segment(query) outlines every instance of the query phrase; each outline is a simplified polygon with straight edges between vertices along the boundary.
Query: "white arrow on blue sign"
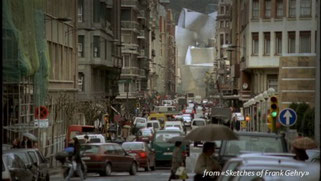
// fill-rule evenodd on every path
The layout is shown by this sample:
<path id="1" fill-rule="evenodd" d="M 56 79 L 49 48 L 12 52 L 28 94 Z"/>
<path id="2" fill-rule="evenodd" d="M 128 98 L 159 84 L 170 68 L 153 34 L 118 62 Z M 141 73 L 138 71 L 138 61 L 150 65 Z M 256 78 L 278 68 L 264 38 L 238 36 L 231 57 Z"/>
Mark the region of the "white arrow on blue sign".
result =
<path id="1" fill-rule="evenodd" d="M 282 110 L 279 115 L 279 122 L 284 126 L 288 127 L 292 126 L 296 123 L 297 119 L 297 115 L 295 111 L 293 109 L 289 108 L 286 108 Z"/>

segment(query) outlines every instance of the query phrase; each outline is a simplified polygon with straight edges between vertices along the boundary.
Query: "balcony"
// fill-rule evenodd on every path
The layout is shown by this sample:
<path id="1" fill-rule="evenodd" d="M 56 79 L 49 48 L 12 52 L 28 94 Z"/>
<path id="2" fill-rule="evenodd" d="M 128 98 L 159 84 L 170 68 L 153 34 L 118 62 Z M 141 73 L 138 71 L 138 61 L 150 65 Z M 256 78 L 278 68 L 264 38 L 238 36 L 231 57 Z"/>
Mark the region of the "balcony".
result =
<path id="1" fill-rule="evenodd" d="M 145 50 L 142 49 L 142 51 L 141 49 L 137 58 L 141 59 L 146 58 L 147 58 L 146 53 L 145 55 Z"/>
<path id="2" fill-rule="evenodd" d="M 130 77 L 135 76 L 133 77 L 140 76 L 140 70 L 136 67 L 123 67 L 121 72 L 121 76 L 124 77 Z"/>
<path id="3" fill-rule="evenodd" d="M 138 30 L 139 24 L 137 22 L 133 21 L 121 21 L 121 30 L 125 30 L 138 32 Z"/>
<path id="4" fill-rule="evenodd" d="M 145 15 L 145 11 L 144 10 L 140 10 L 139 13 L 138 17 L 136 18 L 141 19 L 146 19 Z"/>
<path id="5" fill-rule="evenodd" d="M 122 53 L 138 54 L 137 55 L 139 54 L 138 48 L 138 45 L 133 43 L 124 43 L 124 45 L 123 43 L 124 47 L 122 47 Z"/>
<path id="6" fill-rule="evenodd" d="M 146 38 L 145 35 L 145 31 L 141 30 L 137 36 L 138 39 L 145 39 Z"/>
<path id="7" fill-rule="evenodd" d="M 141 69 L 140 68 L 139 76 L 142 78 L 146 78 L 145 70 Z"/>
<path id="8" fill-rule="evenodd" d="M 139 3 L 138 0 L 122 0 L 121 3 L 121 7 L 125 7 L 138 8 L 139 7 Z"/>

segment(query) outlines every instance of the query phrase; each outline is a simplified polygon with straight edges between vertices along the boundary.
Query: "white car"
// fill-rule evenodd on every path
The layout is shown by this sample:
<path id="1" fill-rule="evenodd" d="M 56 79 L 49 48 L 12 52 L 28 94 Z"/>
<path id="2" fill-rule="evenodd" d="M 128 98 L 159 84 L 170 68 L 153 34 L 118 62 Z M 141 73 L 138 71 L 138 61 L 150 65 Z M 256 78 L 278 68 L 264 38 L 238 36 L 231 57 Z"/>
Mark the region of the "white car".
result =
<path id="1" fill-rule="evenodd" d="M 134 124 L 136 128 L 145 128 L 147 125 L 147 119 L 143 117 L 136 117 L 134 121 Z"/>
<path id="2" fill-rule="evenodd" d="M 156 131 L 160 129 L 161 128 L 160 123 L 158 120 L 149 120 L 147 123 L 147 128 L 153 128 L 154 131 Z"/>
<path id="3" fill-rule="evenodd" d="M 187 126 L 191 126 L 191 123 L 192 119 L 190 115 L 191 114 L 185 114 L 182 116 L 184 123 L 184 125 Z"/>
<path id="4" fill-rule="evenodd" d="M 106 141 L 104 135 L 100 134 L 86 134 L 85 136 L 85 134 L 83 135 L 77 135 L 74 137 L 78 138 L 78 139 L 80 143 L 84 143 L 85 142 L 85 138 L 83 138 L 87 135 L 89 137 L 89 143 L 106 143 Z"/>
<path id="5" fill-rule="evenodd" d="M 205 119 L 197 118 L 195 120 L 194 118 L 191 124 L 191 128 L 194 129 L 199 127 L 207 125 L 206 124 L 206 120 Z"/>
<path id="6" fill-rule="evenodd" d="M 175 127 L 179 128 L 183 133 L 184 131 L 183 123 L 180 121 L 166 121 L 165 124 L 165 129 L 169 127 Z"/>

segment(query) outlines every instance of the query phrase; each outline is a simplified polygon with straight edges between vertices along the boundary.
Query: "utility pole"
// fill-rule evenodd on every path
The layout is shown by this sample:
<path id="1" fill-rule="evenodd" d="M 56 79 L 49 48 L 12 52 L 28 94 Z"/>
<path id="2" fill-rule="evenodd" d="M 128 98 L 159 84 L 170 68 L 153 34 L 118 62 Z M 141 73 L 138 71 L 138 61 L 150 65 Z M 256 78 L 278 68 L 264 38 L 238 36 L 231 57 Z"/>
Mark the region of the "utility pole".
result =
<path id="1" fill-rule="evenodd" d="M 317 42 L 316 51 L 317 55 L 316 62 L 316 76 L 315 81 L 316 79 L 315 102 L 315 116 L 314 133 L 315 139 L 318 145 L 320 146 L 320 106 L 320 35 L 320 11 L 318 11 L 317 26 Z M 320 2 L 317 3 L 318 9 L 320 8 Z"/>

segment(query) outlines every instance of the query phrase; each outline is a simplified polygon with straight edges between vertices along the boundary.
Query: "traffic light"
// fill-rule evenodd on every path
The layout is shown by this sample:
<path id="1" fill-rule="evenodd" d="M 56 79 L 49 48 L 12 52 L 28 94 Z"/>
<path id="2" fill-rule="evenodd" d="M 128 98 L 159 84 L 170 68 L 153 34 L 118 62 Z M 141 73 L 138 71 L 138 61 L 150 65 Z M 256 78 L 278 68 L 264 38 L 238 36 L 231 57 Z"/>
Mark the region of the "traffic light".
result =
<path id="1" fill-rule="evenodd" d="M 272 131 L 276 133 L 276 126 L 277 120 L 279 113 L 278 100 L 276 96 L 272 96 L 271 98 L 270 96 L 270 115 L 272 119 L 272 123 L 271 121 L 272 127 Z"/>

